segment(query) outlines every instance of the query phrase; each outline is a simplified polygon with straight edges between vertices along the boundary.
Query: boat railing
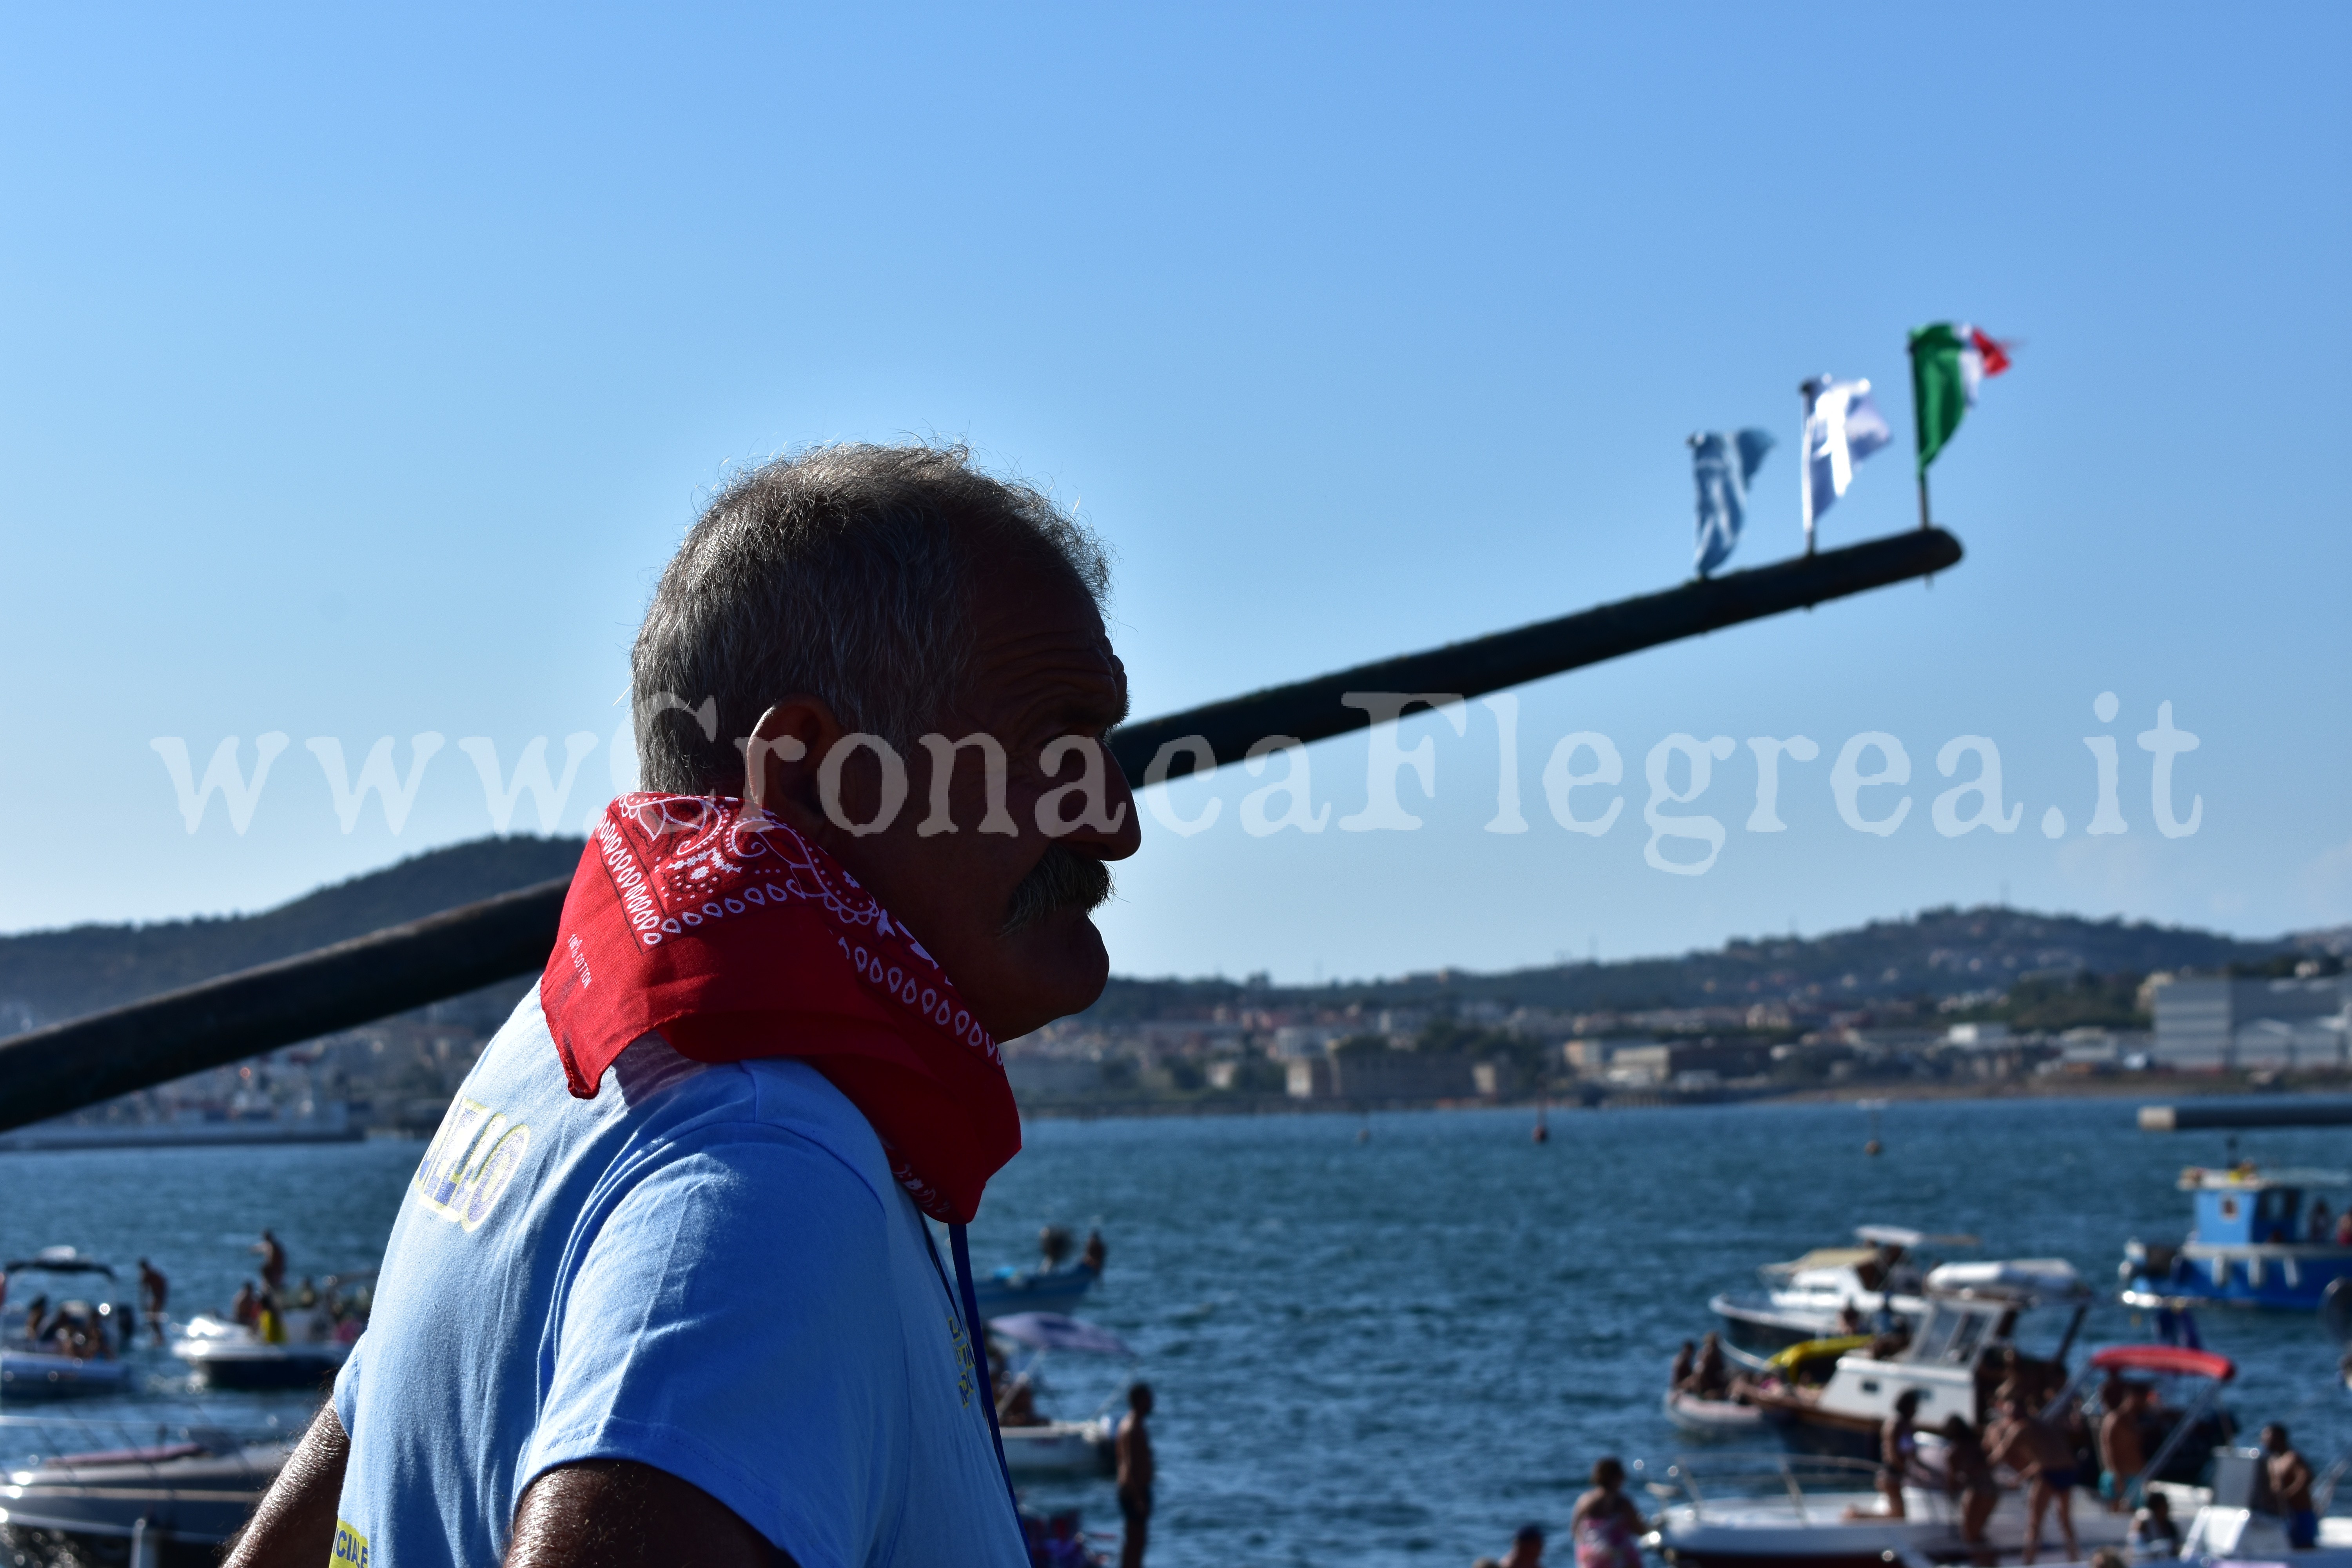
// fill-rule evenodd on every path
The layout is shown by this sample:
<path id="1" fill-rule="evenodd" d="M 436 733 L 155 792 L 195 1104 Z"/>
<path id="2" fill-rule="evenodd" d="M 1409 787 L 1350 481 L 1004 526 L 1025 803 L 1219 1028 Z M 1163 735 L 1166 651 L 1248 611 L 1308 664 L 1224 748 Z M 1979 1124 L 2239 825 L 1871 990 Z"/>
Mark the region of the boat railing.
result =
<path id="1" fill-rule="evenodd" d="M 0 1415 L 0 1470 L 13 1484 L 93 1485 L 165 1484 L 173 1473 L 161 1468 L 176 1461 L 207 1458 L 244 1462 L 251 1451 L 289 1449 L 299 1433 L 273 1423 L 223 1422 L 200 1412 L 184 1411 L 137 1416 Z"/>
<path id="2" fill-rule="evenodd" d="M 1733 1451 L 1698 1456 L 1678 1455 L 1656 1481 L 1643 1476 L 1654 1496 L 1686 1499 L 1696 1518 L 1703 1520 L 1709 1507 L 1786 1496 L 1801 1522 L 1833 1522 L 1856 1493 L 1874 1492 L 1880 1467 L 1873 1461 L 1771 1451 Z M 1832 1505 L 1822 1500 L 1832 1493 L 1842 1500 Z"/>

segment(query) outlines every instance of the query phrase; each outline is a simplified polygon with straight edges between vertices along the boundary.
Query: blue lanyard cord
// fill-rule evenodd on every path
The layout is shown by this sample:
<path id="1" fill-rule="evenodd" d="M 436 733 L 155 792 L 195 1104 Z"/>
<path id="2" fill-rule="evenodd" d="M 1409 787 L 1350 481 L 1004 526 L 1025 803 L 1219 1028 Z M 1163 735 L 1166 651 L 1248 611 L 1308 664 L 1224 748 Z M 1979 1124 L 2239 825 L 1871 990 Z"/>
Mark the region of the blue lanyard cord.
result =
<path id="1" fill-rule="evenodd" d="M 989 1374 L 984 1326 L 979 1315 L 969 1252 L 967 1227 L 961 1224 L 950 1225 L 950 1246 L 960 1295 L 960 1305 L 975 1356 L 992 1443 L 1017 1524 L 1020 1514 L 1017 1494 L 1013 1489 L 1003 1448 L 992 1378 Z"/>

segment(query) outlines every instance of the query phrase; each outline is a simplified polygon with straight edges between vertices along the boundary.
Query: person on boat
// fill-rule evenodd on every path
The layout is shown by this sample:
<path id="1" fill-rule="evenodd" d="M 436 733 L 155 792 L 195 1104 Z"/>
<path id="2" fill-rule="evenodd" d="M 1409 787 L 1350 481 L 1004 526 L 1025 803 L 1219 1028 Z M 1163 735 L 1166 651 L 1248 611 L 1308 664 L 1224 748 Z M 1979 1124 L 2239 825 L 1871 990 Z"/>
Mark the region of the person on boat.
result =
<path id="1" fill-rule="evenodd" d="M 2076 1481 L 2072 1447 L 2057 1428 L 2034 1417 L 2021 1399 L 2012 1396 L 2003 1407 L 2003 1418 L 1988 1436 L 1988 1457 L 1993 1464 L 2012 1469 L 2027 1482 L 2029 1520 L 2021 1562 L 2031 1565 L 2038 1556 L 2043 1521 L 2054 1508 L 2068 1562 L 2078 1560 L 2080 1553 L 2072 1514 L 2071 1492 Z"/>
<path id="2" fill-rule="evenodd" d="M 1149 1525 L 1155 1501 L 1156 1461 L 1147 1425 L 1155 1403 L 1150 1385 L 1138 1382 L 1129 1389 L 1129 1414 L 1120 1420 L 1115 1438 L 1116 1489 L 1122 1518 L 1120 1568 L 1141 1568 L 1148 1542 Z"/>
<path id="3" fill-rule="evenodd" d="M 1709 1331 L 1702 1341 L 1696 1363 L 1683 1383 L 1684 1391 L 1704 1399 L 1721 1399 L 1728 1393 L 1730 1382 L 1718 1331 Z"/>
<path id="4" fill-rule="evenodd" d="M 2294 1550 L 2310 1550 L 2317 1544 L 2317 1521 L 2313 1496 L 2314 1473 L 2309 1464 L 2291 1445 L 2285 1426 L 2273 1423 L 2263 1429 L 2261 1438 L 2265 1458 L 2265 1470 L 2272 1495 L 2285 1523 L 2289 1545 Z"/>
<path id="5" fill-rule="evenodd" d="M 1948 1418 L 1942 1429 L 1947 1443 L 1945 1478 L 1948 1496 L 1958 1502 L 1962 1542 L 1971 1548 L 1972 1561 L 1990 1563 L 1992 1555 L 1984 1550 L 1988 1521 L 1998 1505 L 2000 1491 L 1980 1433 L 1968 1419 L 1957 1413 Z"/>
<path id="6" fill-rule="evenodd" d="M 1098 1277 L 1102 1274 L 1107 1258 L 1107 1245 L 1098 1228 L 1090 1230 L 1082 1251 L 1079 1266 Z"/>
<path id="7" fill-rule="evenodd" d="M 1577 1568 L 1643 1568 L 1640 1539 L 1648 1524 L 1623 1489 L 1626 1473 L 1621 1461 L 1612 1455 L 1596 1461 L 1591 1475 L 1591 1488 L 1580 1495 L 1571 1512 L 1570 1531 Z"/>
<path id="8" fill-rule="evenodd" d="M 153 1268 L 147 1258 L 142 1258 L 138 1261 L 142 1312 L 158 1345 L 162 1344 L 165 1337 L 165 1318 L 169 1294 L 169 1280 L 161 1271 Z"/>
<path id="9" fill-rule="evenodd" d="M 2316 1245 L 2327 1245 L 2334 1233 L 2334 1223 L 2330 1209 L 2324 1198 L 2315 1195 L 2312 1201 L 2307 1224 L 2307 1237 L 2310 1243 Z"/>
<path id="10" fill-rule="evenodd" d="M 42 1339 L 48 1304 L 46 1292 L 38 1293 L 26 1306 L 25 1317 L 24 1338 L 29 1346 L 37 1348 Z"/>
<path id="11" fill-rule="evenodd" d="M 264 1288 L 272 1298 L 278 1296 L 283 1289 L 288 1261 L 285 1248 L 271 1230 L 265 1228 L 260 1240 L 249 1250 L 262 1257 L 263 1260 L 259 1270 Z"/>
<path id="12" fill-rule="evenodd" d="M 997 1344 L 992 1341 L 988 1347 L 992 1387 L 996 1402 L 1000 1426 L 1005 1427 L 1039 1426 L 1047 1424 L 1047 1418 L 1038 1412 L 1035 1405 L 1035 1390 L 1029 1376 L 1014 1374 L 1000 1353 Z"/>
<path id="13" fill-rule="evenodd" d="M 1841 1306 L 1837 1319 L 1837 1334 L 1843 1337 L 1859 1336 L 1865 1331 L 1865 1321 L 1853 1298 L 1848 1296 Z"/>
<path id="14" fill-rule="evenodd" d="M 1671 1365 L 1669 1378 L 1669 1392 L 1679 1392 L 1690 1377 L 1696 1367 L 1696 1349 L 1695 1342 L 1686 1339 L 1682 1342 Z"/>
<path id="15" fill-rule="evenodd" d="M 241 1283 L 232 1301 L 230 1311 L 231 1320 L 238 1325 L 248 1328 L 257 1328 L 260 1321 L 261 1302 L 252 1281 L 248 1279 Z"/>
<path id="16" fill-rule="evenodd" d="M 2352 1204 L 2348 1204 L 2337 1216 L 2333 1234 L 2334 1244 L 2338 1247 L 2352 1247 Z"/>
<path id="17" fill-rule="evenodd" d="M 2102 1470 L 2098 1489 L 2108 1500 L 2109 1511 L 2121 1512 L 2130 1506 L 2130 1489 L 2144 1468 L 2147 1456 L 2142 1424 L 2141 1389 L 2136 1385 L 2122 1383 L 2113 1399 L 2102 1393 L 2105 1410 L 2098 1426 L 2098 1447 Z"/>
<path id="18" fill-rule="evenodd" d="M 1546 1535 L 1540 1525 L 1532 1522 L 1523 1525 L 1515 1532 L 1511 1545 L 1498 1563 L 1498 1568 L 1542 1568 L 1542 1557 L 1547 1542 Z"/>
<path id="19" fill-rule="evenodd" d="M 1106 553 L 1044 492 L 980 473 L 961 447 L 817 446 L 735 474 L 710 500 L 657 583 L 631 658 L 639 789 L 612 801 L 589 837 L 541 975 L 467 1074 L 418 1179 L 404 1184 L 368 1323 L 320 1413 L 229 1560 L 229 1568 L 316 1567 L 342 1532 L 395 1568 L 767 1564 L 1018 1568 L 1027 1550 L 995 1444 L 964 1229 L 1022 1136 L 999 1046 L 1095 1003 L 1109 963 L 1091 915 L 1141 839 L 1134 796 L 1102 741 L 1127 710 L 1127 680 L 1103 622 Z M 943 1258 L 925 1221 L 950 1227 Z"/>
<path id="20" fill-rule="evenodd" d="M 2183 1542 L 2180 1528 L 2171 1516 L 2168 1496 L 2162 1490 L 2152 1490 L 2135 1514 L 2126 1534 L 2126 1546 L 2134 1558 L 2144 1560 L 2174 1560 L 2179 1557 Z"/>
<path id="21" fill-rule="evenodd" d="M 1891 1414 L 1882 1421 L 1879 1435 L 1879 1467 L 1875 1485 L 1885 1501 L 1885 1516 L 1897 1520 L 1906 1517 L 1904 1487 L 1914 1476 L 1917 1458 L 1916 1415 L 1922 1397 L 1919 1389 L 1906 1389 L 1895 1399 Z"/>

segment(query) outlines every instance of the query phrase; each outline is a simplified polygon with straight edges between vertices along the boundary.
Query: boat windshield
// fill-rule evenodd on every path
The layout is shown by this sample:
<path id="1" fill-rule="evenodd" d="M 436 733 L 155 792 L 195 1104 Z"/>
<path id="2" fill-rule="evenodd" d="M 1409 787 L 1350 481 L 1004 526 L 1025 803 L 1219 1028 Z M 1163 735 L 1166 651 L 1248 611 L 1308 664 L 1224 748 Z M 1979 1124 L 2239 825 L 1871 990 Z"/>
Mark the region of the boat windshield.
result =
<path id="1" fill-rule="evenodd" d="M 1963 1365 L 1971 1364 L 1989 1336 L 1999 1310 L 1947 1302 L 1934 1304 L 1913 1345 L 1913 1360 Z"/>

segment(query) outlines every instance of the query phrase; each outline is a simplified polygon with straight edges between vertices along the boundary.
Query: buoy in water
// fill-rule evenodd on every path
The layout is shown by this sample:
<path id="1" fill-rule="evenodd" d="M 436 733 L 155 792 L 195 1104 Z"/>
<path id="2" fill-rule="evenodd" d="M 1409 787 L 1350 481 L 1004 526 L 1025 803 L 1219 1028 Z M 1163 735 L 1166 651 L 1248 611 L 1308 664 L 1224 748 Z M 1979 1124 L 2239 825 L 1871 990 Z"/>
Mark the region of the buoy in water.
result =
<path id="1" fill-rule="evenodd" d="M 1864 1151 L 1866 1156 L 1879 1156 L 1883 1152 L 1883 1146 L 1879 1139 L 1874 1138 L 1866 1142 Z"/>
<path id="2" fill-rule="evenodd" d="M 1549 1142 L 1549 1129 L 1544 1123 L 1538 1122 L 1532 1131 L 1532 1142 L 1538 1144 L 1543 1144 Z"/>

